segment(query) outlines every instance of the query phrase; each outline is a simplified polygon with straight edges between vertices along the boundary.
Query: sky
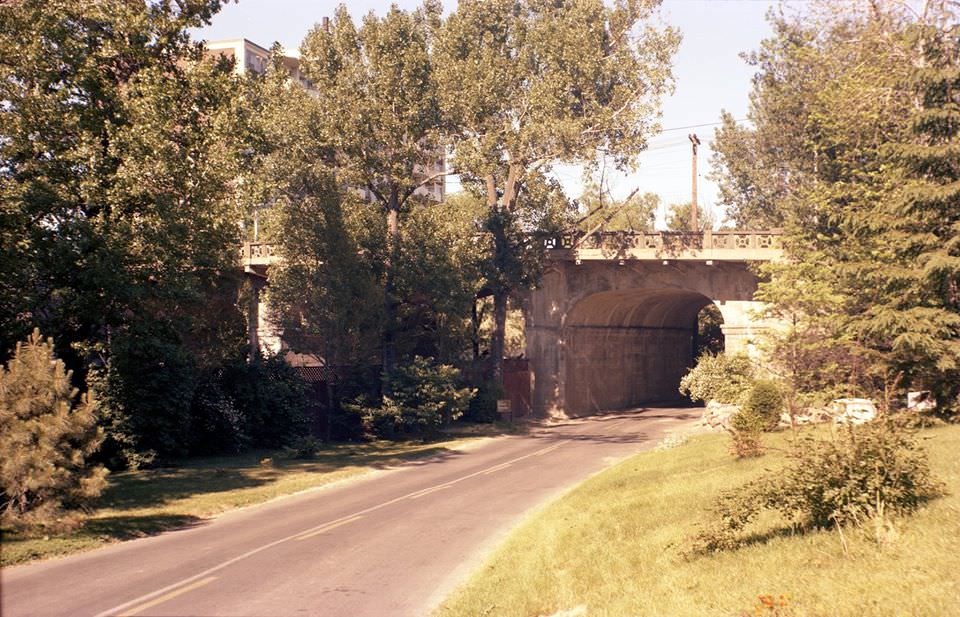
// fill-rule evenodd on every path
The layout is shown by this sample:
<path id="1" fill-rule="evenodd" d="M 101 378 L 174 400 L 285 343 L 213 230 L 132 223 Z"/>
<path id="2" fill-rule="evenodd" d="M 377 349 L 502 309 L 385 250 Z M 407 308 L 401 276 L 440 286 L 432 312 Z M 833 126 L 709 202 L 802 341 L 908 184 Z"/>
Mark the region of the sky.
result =
<path id="1" fill-rule="evenodd" d="M 737 120 L 746 118 L 751 77 L 755 71 L 742 60 L 740 53 L 755 50 L 771 31 L 765 16 L 773 3 L 765 0 L 664 0 L 660 17 L 663 23 L 676 27 L 683 34 L 683 41 L 674 61 L 675 93 L 663 101 L 661 125 L 664 131 L 650 139 L 648 151 L 641 158 L 637 170 L 624 174 L 610 174 L 610 192 L 621 199 L 635 189 L 660 195 L 664 205 L 658 213 L 658 222 L 662 224 L 668 204 L 690 201 L 691 194 L 691 147 L 687 133 L 696 133 L 700 140 L 698 167 L 698 202 L 713 213 L 719 223 L 723 217 L 722 209 L 716 204 L 718 192 L 716 185 L 707 178 L 710 169 L 711 143 L 721 110 L 728 110 Z M 196 38 L 212 40 L 244 37 L 268 49 L 275 40 L 288 48 L 296 48 L 311 27 L 325 16 L 331 16 L 341 0 L 239 0 L 224 7 L 208 26 L 193 33 Z M 570 197 L 577 197 L 581 190 L 581 174 L 578 168 L 562 167 L 554 171 Z M 384 0 L 350 0 L 347 5 L 355 20 L 371 10 L 381 14 L 392 4 Z M 405 9 L 415 8 L 419 1 L 397 0 L 395 4 Z M 448 192 L 458 190 L 458 184 L 455 178 L 448 180 Z M 447 10 L 455 9 L 455 0 L 443 0 Z"/>

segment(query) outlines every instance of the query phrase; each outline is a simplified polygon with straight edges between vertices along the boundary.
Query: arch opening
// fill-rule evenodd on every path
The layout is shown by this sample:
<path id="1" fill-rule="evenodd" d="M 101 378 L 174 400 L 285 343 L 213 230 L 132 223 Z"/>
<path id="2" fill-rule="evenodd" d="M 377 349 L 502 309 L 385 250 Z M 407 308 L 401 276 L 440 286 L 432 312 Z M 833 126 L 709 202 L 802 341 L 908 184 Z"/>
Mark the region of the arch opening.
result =
<path id="1" fill-rule="evenodd" d="M 678 390 L 680 379 L 694 363 L 701 340 L 699 332 L 702 312 L 715 322 L 719 312 L 711 299 L 700 293 L 684 289 L 664 288 L 607 291 L 593 294 L 579 301 L 568 314 L 563 325 L 564 410 L 570 415 L 579 415 L 633 407 L 647 403 L 678 402 L 682 400 Z M 709 334 L 716 336 L 712 326 Z"/>

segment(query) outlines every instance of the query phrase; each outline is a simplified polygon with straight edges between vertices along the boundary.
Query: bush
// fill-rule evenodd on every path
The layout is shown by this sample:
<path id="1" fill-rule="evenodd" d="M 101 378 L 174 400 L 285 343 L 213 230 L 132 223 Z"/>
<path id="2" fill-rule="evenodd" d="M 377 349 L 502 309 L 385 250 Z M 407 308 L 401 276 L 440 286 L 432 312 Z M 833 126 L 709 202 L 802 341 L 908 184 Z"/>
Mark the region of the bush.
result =
<path id="1" fill-rule="evenodd" d="M 763 455 L 763 448 L 760 438 L 765 426 L 764 418 L 755 413 L 741 408 L 730 419 L 730 431 L 732 440 L 731 451 L 737 458 L 748 458 Z"/>
<path id="2" fill-rule="evenodd" d="M 314 458 L 321 452 L 323 445 L 321 441 L 312 436 L 305 436 L 297 439 L 291 444 L 284 448 L 284 456 L 288 458 L 297 459 L 310 459 Z"/>
<path id="3" fill-rule="evenodd" d="M 499 419 L 499 414 L 497 410 L 497 401 L 503 397 L 504 393 L 502 386 L 494 382 L 483 382 L 476 390 L 475 394 L 471 398 L 467 409 L 463 416 L 464 420 L 473 422 L 484 423 L 493 423 Z"/>
<path id="4" fill-rule="evenodd" d="M 100 398 L 107 438 L 104 444 L 103 457 L 115 468 L 129 467 L 134 468 L 141 464 L 152 462 L 155 457 L 180 457 L 188 454 L 191 441 L 192 420 L 191 416 L 197 372 L 193 359 L 183 346 L 169 324 L 154 322 L 135 323 L 115 332 L 111 343 L 109 363 L 91 376 L 90 383 Z"/>
<path id="5" fill-rule="evenodd" d="M 382 397 L 381 405 L 375 407 L 359 405 L 352 406 L 363 416 L 366 430 L 376 437 L 391 439 L 402 435 L 428 437 L 435 435 L 439 428 L 461 417 L 475 391 L 469 388 L 459 388 L 460 372 L 452 366 L 433 363 L 432 359 L 416 356 L 411 363 L 398 368 L 388 384 L 391 395 Z"/>
<path id="6" fill-rule="evenodd" d="M 195 391 L 192 408 L 193 429 L 192 434 L 191 454 L 236 454 L 242 452 L 248 445 L 250 440 L 246 432 L 245 417 L 222 387 L 222 371 L 217 371 L 203 379 Z"/>
<path id="7" fill-rule="evenodd" d="M 681 380 L 679 391 L 694 400 L 708 401 L 713 400 L 726 404 L 734 404 L 739 402 L 744 392 L 748 390 L 754 379 L 755 371 L 750 359 L 745 354 L 712 354 L 706 353 L 699 357 L 696 364 Z"/>
<path id="8" fill-rule="evenodd" d="M 906 513 L 913 511 L 928 500 L 942 494 L 944 488 L 931 475 L 926 455 L 913 432 L 896 419 L 884 419 L 861 425 L 846 425 L 828 439 L 807 436 L 795 441 L 789 452 L 789 462 L 785 469 L 771 471 L 756 481 L 721 495 L 715 507 L 716 522 L 698 535 L 694 543 L 698 551 L 715 551 L 733 548 L 741 544 L 743 531 L 762 509 L 778 511 L 795 529 L 820 528 L 864 521 L 885 512 Z"/>
<path id="9" fill-rule="evenodd" d="M 760 423 L 762 430 L 770 430 L 776 427 L 780 420 L 780 415 L 783 408 L 783 397 L 780 388 L 775 382 L 768 380 L 757 380 L 745 395 L 741 403 L 742 411 L 754 415 Z"/>
<path id="10" fill-rule="evenodd" d="M 63 506 L 78 506 L 99 495 L 105 485 L 106 470 L 101 466 L 89 466 L 86 461 L 98 448 L 103 438 L 101 430 L 96 426 L 95 404 L 90 397 L 77 397 L 77 390 L 71 386 L 71 374 L 54 355 L 52 340 L 44 341 L 36 329 L 26 343 L 17 344 L 14 356 L 6 368 L 0 366 L 0 451 L 3 455 L 0 464 L 0 485 L 2 489 L 2 521 L 5 525 L 52 524 L 60 516 Z"/>
<path id="11" fill-rule="evenodd" d="M 220 379 L 222 390 L 227 394 L 242 417 L 243 433 L 251 447 L 280 448 L 309 433 L 309 420 L 306 413 L 308 399 L 306 385 L 300 375 L 279 356 L 276 356 L 249 363 L 241 361 L 226 366 L 223 370 Z"/>

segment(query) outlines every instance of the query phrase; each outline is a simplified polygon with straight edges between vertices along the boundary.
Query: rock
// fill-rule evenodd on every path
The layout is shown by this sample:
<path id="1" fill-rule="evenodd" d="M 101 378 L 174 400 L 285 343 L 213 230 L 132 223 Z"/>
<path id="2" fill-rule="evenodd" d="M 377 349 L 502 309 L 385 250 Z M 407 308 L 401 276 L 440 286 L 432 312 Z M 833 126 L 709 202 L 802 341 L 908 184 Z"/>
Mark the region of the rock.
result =
<path id="1" fill-rule="evenodd" d="M 845 398 L 832 400 L 831 409 L 836 423 L 862 424 L 871 421 L 876 418 L 877 413 L 875 404 L 870 399 L 854 398 Z"/>
<path id="2" fill-rule="evenodd" d="M 740 410 L 739 406 L 719 403 L 715 401 L 709 401 L 704 411 L 698 424 L 711 430 L 724 431 L 729 429 L 730 418 Z"/>

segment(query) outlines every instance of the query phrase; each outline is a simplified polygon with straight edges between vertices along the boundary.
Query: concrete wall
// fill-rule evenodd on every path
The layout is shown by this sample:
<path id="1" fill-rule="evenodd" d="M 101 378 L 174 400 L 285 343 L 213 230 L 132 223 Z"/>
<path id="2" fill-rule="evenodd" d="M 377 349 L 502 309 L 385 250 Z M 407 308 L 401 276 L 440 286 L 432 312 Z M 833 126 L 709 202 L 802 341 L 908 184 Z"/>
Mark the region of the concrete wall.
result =
<path id="1" fill-rule="evenodd" d="M 759 307 L 752 299 L 757 280 L 744 263 L 730 262 L 710 266 L 696 262 L 631 262 L 624 265 L 602 261 L 582 262 L 557 261 L 546 272 L 540 288 L 531 293 L 527 306 L 527 353 L 534 376 L 533 408 L 536 415 L 573 416 L 679 398 L 677 387 L 680 379 L 693 362 L 694 329 L 698 312 L 711 301 L 717 304 L 725 320 L 724 330 L 729 348 L 750 350 L 750 338 L 762 330 L 763 324 L 757 323 L 750 311 Z"/>

